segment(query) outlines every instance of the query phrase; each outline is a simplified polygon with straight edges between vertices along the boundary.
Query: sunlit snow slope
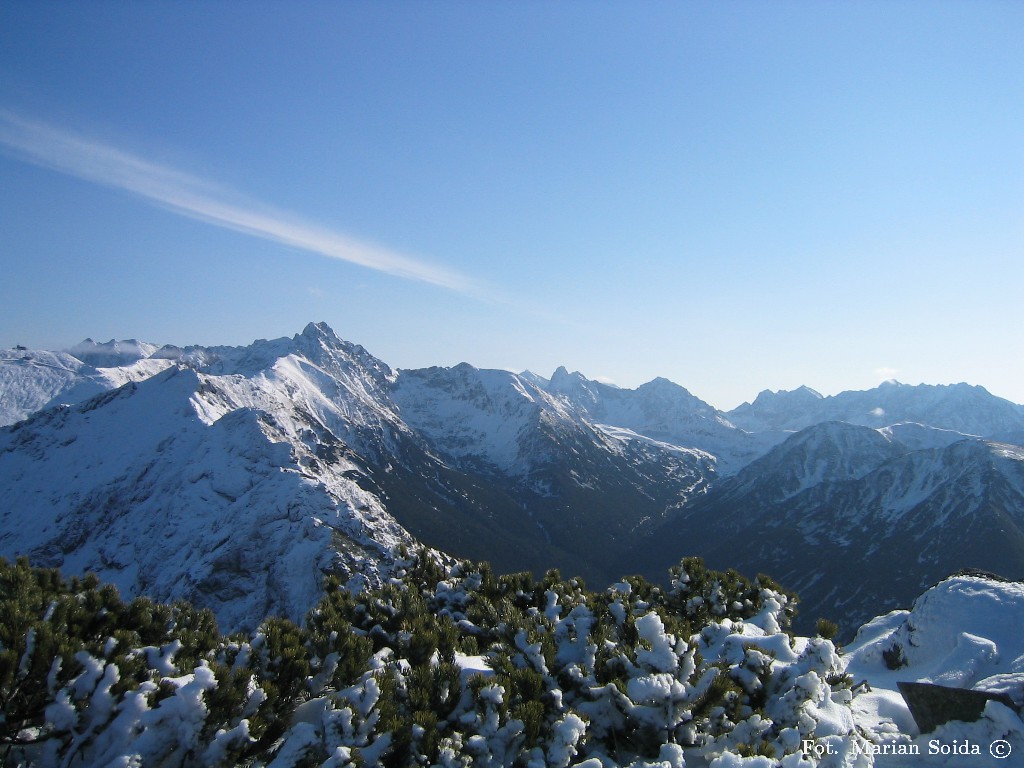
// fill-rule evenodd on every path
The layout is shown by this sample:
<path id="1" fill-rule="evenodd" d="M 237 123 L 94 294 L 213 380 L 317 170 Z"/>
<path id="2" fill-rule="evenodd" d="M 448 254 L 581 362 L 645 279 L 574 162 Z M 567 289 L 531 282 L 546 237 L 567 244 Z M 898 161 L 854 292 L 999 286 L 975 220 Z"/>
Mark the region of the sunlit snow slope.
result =
<path id="1" fill-rule="evenodd" d="M 68 574 L 92 570 L 130 594 L 146 593 L 160 599 L 185 598 L 213 608 L 226 628 L 251 624 L 270 612 L 298 618 L 314 603 L 326 573 L 378 581 L 387 571 L 392 546 L 419 540 L 461 556 L 492 560 L 500 570 L 563 568 L 601 582 L 614 578 L 606 568 L 623 541 L 669 516 L 692 495 L 702 493 L 714 474 L 713 457 L 600 431 L 561 400 L 512 374 L 470 367 L 395 372 L 360 347 L 338 338 L 325 324 L 310 324 L 300 335 L 238 347 L 162 347 L 134 343 L 83 344 L 76 351 L 95 362 L 125 362 L 121 367 L 95 368 L 69 355 L 12 350 L 4 402 L 36 414 L 0 432 L 0 477 L 7 494 L 0 516 L 0 555 L 28 555 L 35 564 L 62 567 Z"/>
<path id="2" fill-rule="evenodd" d="M 907 387 L 891 382 L 871 390 L 824 397 L 809 389 L 762 394 L 752 403 L 724 414 L 665 378 L 626 390 L 559 369 L 549 378 L 461 365 L 396 371 L 322 324 L 311 324 L 299 335 L 237 347 L 163 346 L 135 340 L 81 343 L 62 353 L 17 349 L 0 352 L 0 427 L 0 484 L 6 495 L 0 514 L 0 555 L 29 554 L 37 564 L 96 570 L 131 594 L 146 590 L 158 598 L 183 597 L 214 607 L 228 628 L 276 611 L 300 619 L 329 573 L 375 580 L 387 573 L 391 546 L 418 540 L 459 557 L 491 560 L 499 571 L 560 569 L 601 585 L 638 570 L 658 580 L 684 555 L 704 555 L 716 567 L 768 573 L 802 596 L 802 630 L 820 614 L 841 622 L 846 633 L 882 608 L 904 605 L 925 586 L 966 565 L 1024 577 L 1024 416 L 1020 407 L 969 385 Z"/>

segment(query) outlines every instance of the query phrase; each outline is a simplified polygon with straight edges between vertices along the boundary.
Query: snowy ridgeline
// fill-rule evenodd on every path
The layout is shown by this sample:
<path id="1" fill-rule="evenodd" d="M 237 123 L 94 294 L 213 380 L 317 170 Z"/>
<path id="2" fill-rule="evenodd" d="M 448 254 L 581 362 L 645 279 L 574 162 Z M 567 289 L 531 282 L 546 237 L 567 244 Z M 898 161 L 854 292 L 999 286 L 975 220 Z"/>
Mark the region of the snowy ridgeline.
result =
<path id="1" fill-rule="evenodd" d="M 601 585 L 633 571 L 659 581 L 681 555 L 699 555 L 718 567 L 769 573 L 801 594 L 800 632 L 813 632 L 813 618 L 826 615 L 840 623 L 844 638 L 874 614 L 909 604 L 924 587 L 965 566 L 1024 577 L 1024 422 L 1024 409 L 973 386 L 885 386 L 826 399 L 806 388 L 793 393 L 765 393 L 749 406 L 725 414 L 663 378 L 628 391 L 560 370 L 550 378 L 460 366 L 396 371 L 319 322 L 291 338 L 259 340 L 245 347 L 161 347 L 136 341 L 85 342 L 64 352 L 0 349 L 0 426 L 0 554 L 79 574 L 92 571 L 127 594 L 185 600 L 213 609 L 222 628 L 251 630 L 267 614 L 299 621 L 319 598 L 327 574 L 378 584 L 388 575 L 390 548 L 419 541 L 460 557 L 489 560 L 501 571 L 561 569 Z"/>
<path id="2" fill-rule="evenodd" d="M 897 680 L 924 680 L 1010 693 L 1019 703 L 1022 689 L 1024 586 L 971 577 L 950 578 L 925 593 L 910 612 L 896 612 L 870 622 L 845 652 L 823 637 L 794 637 L 784 630 L 791 613 L 790 598 L 769 582 L 708 571 L 699 560 L 683 561 L 666 592 L 635 578 L 595 594 L 552 573 L 539 582 L 525 574 L 496 578 L 486 565 L 443 566 L 430 556 L 397 554 L 398 576 L 382 589 L 355 594 L 332 588 L 301 628 L 281 620 L 267 620 L 250 636 L 219 637 L 207 613 L 137 601 L 128 606 L 94 584 L 60 585 L 49 572 L 4 565 L 7 624 L 0 667 L 5 716 L 0 727 L 13 765 L 326 765 L 528 766 L 769 768 L 996 764 L 989 749 L 1010 750 L 1012 757 L 998 765 L 1019 765 L 1024 749 L 1024 726 L 1013 709 L 991 702 L 977 723 L 952 723 L 921 736 L 894 688 Z"/>

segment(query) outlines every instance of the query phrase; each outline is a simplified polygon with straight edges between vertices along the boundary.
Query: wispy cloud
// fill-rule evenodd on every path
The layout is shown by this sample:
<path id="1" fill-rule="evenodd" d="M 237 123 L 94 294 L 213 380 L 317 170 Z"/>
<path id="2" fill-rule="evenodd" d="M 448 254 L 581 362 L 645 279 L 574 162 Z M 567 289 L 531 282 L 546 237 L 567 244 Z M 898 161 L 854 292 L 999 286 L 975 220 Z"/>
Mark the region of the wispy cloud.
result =
<path id="1" fill-rule="evenodd" d="M 484 290 L 470 278 L 459 273 L 358 239 L 261 204 L 240 199 L 238 194 L 204 179 L 145 159 L 71 131 L 0 109 L 0 146 L 21 160 L 98 184 L 127 191 L 181 215 L 221 227 L 404 278 L 431 284 L 467 294 L 479 294 Z"/>
<path id="2" fill-rule="evenodd" d="M 897 369 L 890 367 L 879 367 L 874 370 L 875 375 L 881 380 L 885 381 L 894 380 L 899 371 Z"/>

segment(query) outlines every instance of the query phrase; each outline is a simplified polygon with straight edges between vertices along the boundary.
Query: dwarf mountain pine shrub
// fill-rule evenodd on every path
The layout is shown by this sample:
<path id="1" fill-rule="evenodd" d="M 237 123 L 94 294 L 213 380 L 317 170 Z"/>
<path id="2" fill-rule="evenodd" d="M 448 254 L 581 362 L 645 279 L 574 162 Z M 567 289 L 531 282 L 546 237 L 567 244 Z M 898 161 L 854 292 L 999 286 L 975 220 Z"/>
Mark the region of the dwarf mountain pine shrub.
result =
<path id="1" fill-rule="evenodd" d="M 632 576 L 601 592 L 588 591 L 582 581 L 550 571 L 538 579 L 527 573 L 496 575 L 487 564 L 446 561 L 428 550 L 402 550 L 390 583 L 354 594 L 328 578 L 323 597 L 302 626 L 269 617 L 250 635 L 221 636 L 210 613 L 182 603 L 162 605 L 141 597 L 125 604 L 114 589 L 91 578 L 65 580 L 56 571 L 0 560 L 0 741 L 7 764 L 86 765 L 116 762 L 167 765 L 480 766 L 568 765 L 591 757 L 624 766 L 654 760 L 676 760 L 685 747 L 709 757 L 725 752 L 783 758 L 814 732 L 813 708 L 843 682 L 834 647 L 826 638 L 811 639 L 799 655 L 788 630 L 796 600 L 767 578 L 708 570 L 700 559 L 687 558 L 674 568 L 668 590 Z"/>

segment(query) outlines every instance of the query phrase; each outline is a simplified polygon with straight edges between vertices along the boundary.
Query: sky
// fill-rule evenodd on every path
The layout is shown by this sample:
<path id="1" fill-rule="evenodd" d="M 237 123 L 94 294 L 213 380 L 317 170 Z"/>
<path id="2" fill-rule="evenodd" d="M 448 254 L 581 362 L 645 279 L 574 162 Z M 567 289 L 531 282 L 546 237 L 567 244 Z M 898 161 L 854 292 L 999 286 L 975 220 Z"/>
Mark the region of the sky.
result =
<path id="1" fill-rule="evenodd" d="M 60 349 L 84 339 L 136 338 L 163 344 L 241 344 L 298 333 L 309 321 L 323 321 L 395 368 L 470 364 L 550 375 L 558 365 L 629 388 L 662 375 L 723 410 L 752 399 L 761 391 L 809 386 L 826 395 L 894 379 L 911 384 L 968 382 L 1024 404 L 1024 338 L 1019 311 L 1024 263 L 1024 4 L 1017 2 L 460 2 L 61 2 L 8 0 L 0 5 L 0 345 Z"/>

